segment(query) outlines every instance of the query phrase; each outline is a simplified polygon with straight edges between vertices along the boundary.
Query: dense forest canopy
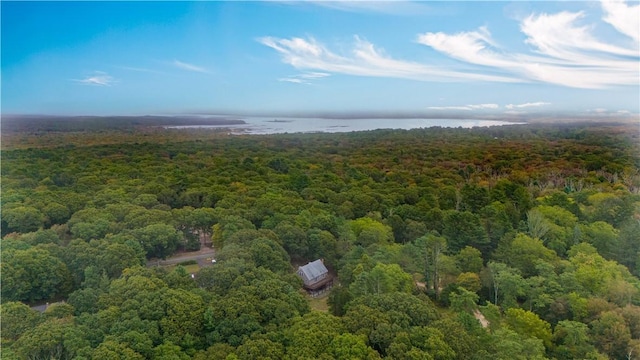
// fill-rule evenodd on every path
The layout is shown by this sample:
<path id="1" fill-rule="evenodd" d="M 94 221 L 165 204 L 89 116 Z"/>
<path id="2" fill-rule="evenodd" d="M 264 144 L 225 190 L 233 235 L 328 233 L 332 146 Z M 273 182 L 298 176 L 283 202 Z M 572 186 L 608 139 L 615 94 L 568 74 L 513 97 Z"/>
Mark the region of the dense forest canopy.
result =
<path id="1" fill-rule="evenodd" d="M 408 130 L 381 130 L 340 134 L 227 135 L 219 131 L 148 128 L 145 122 L 123 127 L 50 129 L 29 133 L 17 128 L 3 138 L 1 178 L 2 282 L 2 357 L 9 359 L 541 359 L 640 359 L 640 135 L 637 124 L 517 125 L 468 129 L 435 128 Z M 306 295 L 295 272 L 298 265 L 321 258 L 337 279 L 330 292 L 319 299 Z M 202 236 L 212 241 L 218 262 L 209 266 L 153 266 L 155 260 L 200 249 Z M 46 302 L 53 304 L 41 313 L 29 306 Z"/>

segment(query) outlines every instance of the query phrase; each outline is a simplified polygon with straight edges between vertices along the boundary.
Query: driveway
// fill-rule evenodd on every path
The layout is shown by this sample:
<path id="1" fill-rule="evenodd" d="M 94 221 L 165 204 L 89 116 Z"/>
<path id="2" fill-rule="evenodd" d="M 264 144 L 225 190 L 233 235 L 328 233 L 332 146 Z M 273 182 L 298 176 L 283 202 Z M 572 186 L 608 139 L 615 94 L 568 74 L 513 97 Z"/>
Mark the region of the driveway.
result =
<path id="1" fill-rule="evenodd" d="M 188 261 L 194 260 L 197 261 L 200 266 L 207 265 L 211 263 L 211 259 L 215 259 L 215 249 L 207 247 L 202 247 L 199 251 L 191 252 L 180 253 L 163 260 L 161 259 L 152 259 L 147 262 L 147 267 L 173 265 Z"/>

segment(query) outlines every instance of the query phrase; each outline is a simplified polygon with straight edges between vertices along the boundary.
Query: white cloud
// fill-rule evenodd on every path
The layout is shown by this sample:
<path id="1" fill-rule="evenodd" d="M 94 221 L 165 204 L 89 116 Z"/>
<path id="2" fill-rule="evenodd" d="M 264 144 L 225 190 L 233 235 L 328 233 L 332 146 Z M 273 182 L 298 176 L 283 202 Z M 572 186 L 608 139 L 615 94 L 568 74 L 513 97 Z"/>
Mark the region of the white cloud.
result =
<path id="1" fill-rule="evenodd" d="M 295 83 L 300 84 L 305 84 L 308 83 L 303 80 L 298 78 L 279 78 L 278 81 Z"/>
<path id="2" fill-rule="evenodd" d="M 488 103 L 490 104 L 475 104 L 460 106 L 438 106 L 428 107 L 428 109 L 435 110 L 459 110 L 468 111 L 475 110 L 498 109 L 500 105 Z"/>
<path id="3" fill-rule="evenodd" d="M 448 57 L 465 63 L 448 66 L 429 63 L 395 59 L 373 44 L 356 36 L 353 47 L 348 51 L 336 53 L 312 38 L 286 38 L 264 37 L 256 40 L 281 54 L 283 62 L 299 70 L 365 76 L 399 78 L 423 81 L 440 81 L 537 82 L 577 88 L 600 89 L 616 86 L 636 86 L 640 81 L 640 71 L 638 64 L 640 57 L 639 31 L 640 5 L 629 6 L 621 0 L 602 0 L 603 16 L 601 24 L 606 22 L 619 32 L 626 41 L 622 42 L 617 39 L 600 40 L 594 34 L 597 23 L 583 24 L 587 19 L 585 12 L 569 12 L 529 14 L 520 21 L 520 30 L 526 37 L 524 43 L 530 47 L 528 52 L 512 52 L 499 46 L 485 26 L 476 30 L 449 34 L 441 32 L 429 32 L 417 35 L 416 41 L 431 48 Z M 343 6 L 345 2 L 340 1 L 328 5 Z"/>
<path id="4" fill-rule="evenodd" d="M 624 1 L 618 0 L 601 0 L 601 6 L 606 15 L 603 20 L 613 26 L 619 32 L 628 36 L 633 39 L 636 43 L 640 42 L 640 4 L 633 6 L 628 6 Z"/>
<path id="5" fill-rule="evenodd" d="M 639 56 L 636 50 L 619 47 L 599 41 L 590 33 L 591 27 L 587 26 L 581 26 L 577 24 L 584 16 L 583 12 L 572 13 L 568 12 L 562 12 L 555 14 L 547 14 L 531 15 L 522 21 L 520 28 L 523 33 L 529 37 L 525 42 L 535 47 L 537 52 L 555 58 L 573 62 L 603 63 L 604 58 L 592 55 L 588 51 L 607 53 L 614 55 L 631 56 Z"/>
<path id="6" fill-rule="evenodd" d="M 435 50 L 455 59 L 475 65 L 490 67 L 497 71 L 503 71 L 526 81 L 535 81 L 579 88 L 603 88 L 616 85 L 637 85 L 640 81 L 640 73 L 637 60 L 640 56 L 639 50 L 616 46 L 597 40 L 591 33 L 592 26 L 578 26 L 577 22 L 584 17 L 584 13 L 561 12 L 556 14 L 533 14 L 525 18 L 520 25 L 520 29 L 527 37 L 525 43 L 532 46 L 532 54 L 504 52 L 496 46 L 488 30 L 483 27 L 476 31 L 447 34 L 441 32 L 418 35 L 417 42 L 429 46 Z"/>
<path id="7" fill-rule="evenodd" d="M 82 84 L 96 86 L 110 86 L 117 82 L 113 77 L 104 72 L 100 71 L 94 71 L 92 75 L 89 75 L 82 79 L 74 79 L 72 80 Z"/>
<path id="8" fill-rule="evenodd" d="M 470 108 L 475 109 L 495 109 L 499 108 L 499 105 L 495 104 L 480 104 L 476 105 L 468 105 Z"/>
<path id="9" fill-rule="evenodd" d="M 505 105 L 505 108 L 508 109 L 524 108 L 533 107 L 537 107 L 542 106 L 551 105 L 551 103 L 545 102 L 528 102 L 530 103 L 516 104 L 511 104 Z"/>
<path id="10" fill-rule="evenodd" d="M 472 109 L 466 106 L 434 106 L 432 107 L 428 107 L 428 109 L 433 110 L 460 110 L 469 111 Z"/>
<path id="11" fill-rule="evenodd" d="M 448 70 L 435 66 L 409 61 L 397 60 L 385 54 L 383 50 L 377 48 L 371 43 L 356 36 L 354 46 L 349 54 L 345 55 L 336 54 L 312 38 L 307 39 L 297 38 L 284 39 L 272 37 L 264 37 L 256 40 L 277 51 L 281 54 L 283 62 L 288 64 L 297 69 L 331 73 L 338 73 L 359 76 L 401 78 L 425 81 L 439 81 L 476 80 L 506 82 L 515 82 L 519 80 L 506 76 L 501 76 L 471 73 Z"/>
<path id="12" fill-rule="evenodd" d="M 211 73 L 208 69 L 195 65 L 183 62 L 178 60 L 175 60 L 171 63 L 175 66 L 181 69 L 195 72 L 206 73 Z"/>
<path id="13" fill-rule="evenodd" d="M 300 0 L 289 1 L 291 0 L 280 1 L 276 0 L 274 1 L 292 5 L 302 5 L 309 4 L 346 12 L 369 13 L 382 13 L 396 15 L 412 15 L 430 12 L 430 7 L 421 1 L 393 0 L 378 1 L 374 0 Z"/>
<path id="14" fill-rule="evenodd" d="M 322 78 L 330 76 L 331 75 L 327 73 L 315 72 L 309 72 L 307 73 L 306 73 L 298 75 L 300 78 L 311 79 L 315 79 Z"/>
<path id="15" fill-rule="evenodd" d="M 331 75 L 327 73 L 315 72 L 308 72 L 306 73 L 298 74 L 283 78 L 279 78 L 278 81 L 295 83 L 300 84 L 311 84 L 311 80 L 320 79 Z"/>

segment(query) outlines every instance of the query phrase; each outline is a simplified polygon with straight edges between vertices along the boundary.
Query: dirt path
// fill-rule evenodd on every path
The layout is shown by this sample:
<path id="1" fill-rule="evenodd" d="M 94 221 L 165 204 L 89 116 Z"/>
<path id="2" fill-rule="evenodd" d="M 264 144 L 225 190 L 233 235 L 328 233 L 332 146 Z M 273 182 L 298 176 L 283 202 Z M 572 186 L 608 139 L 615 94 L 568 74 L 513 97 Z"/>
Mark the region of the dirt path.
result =
<path id="1" fill-rule="evenodd" d="M 487 328 L 489 324 L 489 323 L 484 316 L 478 309 L 474 310 L 474 316 L 481 324 L 483 328 Z"/>
<path id="2" fill-rule="evenodd" d="M 199 251 L 182 253 L 178 254 L 163 260 L 161 259 L 153 259 L 148 261 L 147 264 L 148 267 L 159 266 L 173 265 L 187 261 L 194 260 L 198 261 L 200 263 L 208 259 L 215 259 L 215 249 L 207 247 L 202 247 Z"/>

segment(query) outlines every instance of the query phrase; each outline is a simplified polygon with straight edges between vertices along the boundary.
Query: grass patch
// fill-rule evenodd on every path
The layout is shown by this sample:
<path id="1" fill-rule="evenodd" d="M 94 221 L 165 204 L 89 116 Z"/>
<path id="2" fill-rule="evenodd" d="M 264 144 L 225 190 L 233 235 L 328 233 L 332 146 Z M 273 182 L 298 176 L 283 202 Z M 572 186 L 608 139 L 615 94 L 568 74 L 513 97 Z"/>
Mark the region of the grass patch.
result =
<path id="1" fill-rule="evenodd" d="M 200 266 L 196 263 L 197 264 L 185 265 L 179 265 L 185 268 L 186 272 L 191 274 L 196 273 L 200 270 Z M 171 265 L 166 267 L 169 272 L 173 271 L 178 265 Z"/>
<path id="2" fill-rule="evenodd" d="M 314 298 L 310 296 L 306 295 L 311 309 L 324 312 L 328 312 L 329 308 L 327 303 L 328 295 L 328 291 L 327 293 L 319 297 Z"/>

